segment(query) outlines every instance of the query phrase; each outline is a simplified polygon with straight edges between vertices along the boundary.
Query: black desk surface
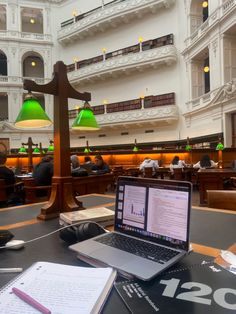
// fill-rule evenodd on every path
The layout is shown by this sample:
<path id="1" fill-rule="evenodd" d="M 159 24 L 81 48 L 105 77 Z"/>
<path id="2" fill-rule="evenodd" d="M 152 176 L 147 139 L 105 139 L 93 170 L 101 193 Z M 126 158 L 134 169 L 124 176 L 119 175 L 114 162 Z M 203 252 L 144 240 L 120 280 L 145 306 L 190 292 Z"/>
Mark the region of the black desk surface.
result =
<path id="1" fill-rule="evenodd" d="M 24 248 L 20 250 L 0 250 L 0 267 L 22 267 L 24 270 L 37 261 L 46 261 L 72 265 L 89 266 L 77 259 L 75 252 L 70 251 L 67 244 L 60 239 L 57 232 L 47 237 L 42 238 L 36 241 L 26 244 Z M 236 218 L 236 214 L 226 214 L 219 212 L 213 212 L 193 209 L 191 217 L 191 242 L 211 246 L 218 248 L 226 249 L 235 242 L 236 234 L 235 228 Z M 55 230 L 60 227 L 57 219 L 27 225 L 22 228 L 15 228 L 11 230 L 16 239 L 21 239 L 26 241 L 46 234 Z M 35 218 L 39 212 L 42 205 L 37 204 L 32 206 L 10 209 L 0 212 L 1 221 L 0 225 L 12 224 L 24 220 Z M 103 310 L 103 313 L 128 313 L 128 311 L 120 298 L 114 288 Z M 114 199 L 95 195 L 97 196 L 88 196 L 81 198 L 85 207 L 99 205 L 106 206 L 107 202 L 107 207 L 114 208 L 111 204 Z M 203 260 L 211 260 L 214 258 L 194 253 L 191 254 L 178 263 L 177 267 L 187 267 L 193 264 L 199 263 Z M 15 274 L 0 274 L 0 286 L 2 286 L 17 275 Z"/>

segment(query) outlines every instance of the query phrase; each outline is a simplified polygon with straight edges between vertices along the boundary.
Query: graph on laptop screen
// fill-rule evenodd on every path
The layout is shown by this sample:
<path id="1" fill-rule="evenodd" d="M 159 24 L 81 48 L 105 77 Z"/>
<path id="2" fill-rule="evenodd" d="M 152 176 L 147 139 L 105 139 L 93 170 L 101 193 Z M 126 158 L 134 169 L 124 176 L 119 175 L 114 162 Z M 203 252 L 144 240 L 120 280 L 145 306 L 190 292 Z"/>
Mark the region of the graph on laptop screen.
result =
<path id="1" fill-rule="evenodd" d="M 133 182 L 125 179 L 119 182 L 117 191 L 116 208 L 116 219 L 115 223 L 117 231 L 124 231 L 129 234 L 142 237 L 156 242 L 165 244 L 166 243 L 176 245 L 180 248 L 185 247 L 188 240 L 188 225 L 190 202 L 190 190 L 188 185 L 168 185 L 167 181 L 163 182 L 153 183 L 153 180 L 142 182 L 138 180 Z"/>

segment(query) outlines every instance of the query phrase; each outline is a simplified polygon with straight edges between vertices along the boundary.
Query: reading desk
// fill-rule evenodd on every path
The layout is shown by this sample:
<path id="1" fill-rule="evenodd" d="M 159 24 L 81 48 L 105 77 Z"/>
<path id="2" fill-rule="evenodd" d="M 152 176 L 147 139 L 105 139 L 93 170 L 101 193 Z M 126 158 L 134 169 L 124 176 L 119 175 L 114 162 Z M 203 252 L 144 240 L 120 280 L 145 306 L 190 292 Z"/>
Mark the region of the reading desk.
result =
<path id="1" fill-rule="evenodd" d="M 225 250 L 235 243 L 236 233 L 235 229 L 236 217 L 236 213 L 228 211 L 211 209 L 207 208 L 196 207 L 192 209 L 191 222 L 191 241 L 193 244 L 193 252 L 176 265 L 174 267 L 186 268 L 203 260 L 208 261 L 212 261 L 219 253 L 221 248 Z M 89 266 L 78 260 L 75 253 L 68 249 L 68 245 L 60 239 L 57 232 L 47 237 L 42 238 L 36 241 L 26 244 L 24 248 L 20 250 L 0 250 L 0 268 L 9 267 L 21 267 L 25 270 L 34 263 L 38 261 L 46 261 L 72 265 Z M 0 209 L 0 229 L 8 229 L 15 235 L 15 239 L 20 239 L 25 241 L 42 236 L 59 228 L 58 219 L 47 221 L 40 221 L 35 218 L 39 212 L 43 203 L 24 206 L 20 206 L 13 208 Z M 93 194 L 80 197 L 85 207 L 100 206 L 104 206 L 110 208 L 114 208 L 114 196 L 108 195 L 103 195 Z M 117 313 L 121 314 L 129 313 L 123 302 L 115 290 L 113 289 L 103 310 L 103 313 Z M 17 275 L 15 274 L 0 274 L 0 286 L 2 286 Z"/>

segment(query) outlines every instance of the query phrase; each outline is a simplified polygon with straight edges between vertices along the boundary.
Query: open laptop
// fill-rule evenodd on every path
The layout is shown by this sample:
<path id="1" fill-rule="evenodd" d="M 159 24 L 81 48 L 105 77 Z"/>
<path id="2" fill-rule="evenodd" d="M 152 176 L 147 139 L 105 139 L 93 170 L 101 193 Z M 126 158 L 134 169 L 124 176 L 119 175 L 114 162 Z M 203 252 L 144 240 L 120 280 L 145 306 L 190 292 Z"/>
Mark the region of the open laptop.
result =
<path id="1" fill-rule="evenodd" d="M 106 233 L 90 239 L 75 244 L 69 247 L 78 253 L 78 257 L 83 255 L 89 263 L 89 260 L 98 261 L 115 268 L 119 271 L 130 274 L 142 280 L 149 280 L 161 272 L 175 263 L 188 253 L 189 249 L 189 232 L 192 186 L 190 182 L 169 180 L 143 178 L 135 177 L 119 177 L 117 185 L 115 212 L 115 219 L 114 232 Z"/>

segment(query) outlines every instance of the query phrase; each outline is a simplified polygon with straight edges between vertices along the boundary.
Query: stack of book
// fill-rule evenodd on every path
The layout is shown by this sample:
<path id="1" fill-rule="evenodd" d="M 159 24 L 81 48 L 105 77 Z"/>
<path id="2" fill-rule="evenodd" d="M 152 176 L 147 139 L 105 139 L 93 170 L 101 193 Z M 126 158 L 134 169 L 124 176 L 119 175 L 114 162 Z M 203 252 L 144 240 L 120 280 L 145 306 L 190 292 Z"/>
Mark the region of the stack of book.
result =
<path id="1" fill-rule="evenodd" d="M 70 212 L 65 212 L 60 214 L 60 221 L 59 219 L 60 224 L 65 226 L 68 225 L 83 222 L 95 222 L 99 224 L 104 227 L 109 226 L 114 224 L 114 211 L 105 207 L 99 207 L 95 208 L 90 208 L 83 210 L 76 211 Z"/>

